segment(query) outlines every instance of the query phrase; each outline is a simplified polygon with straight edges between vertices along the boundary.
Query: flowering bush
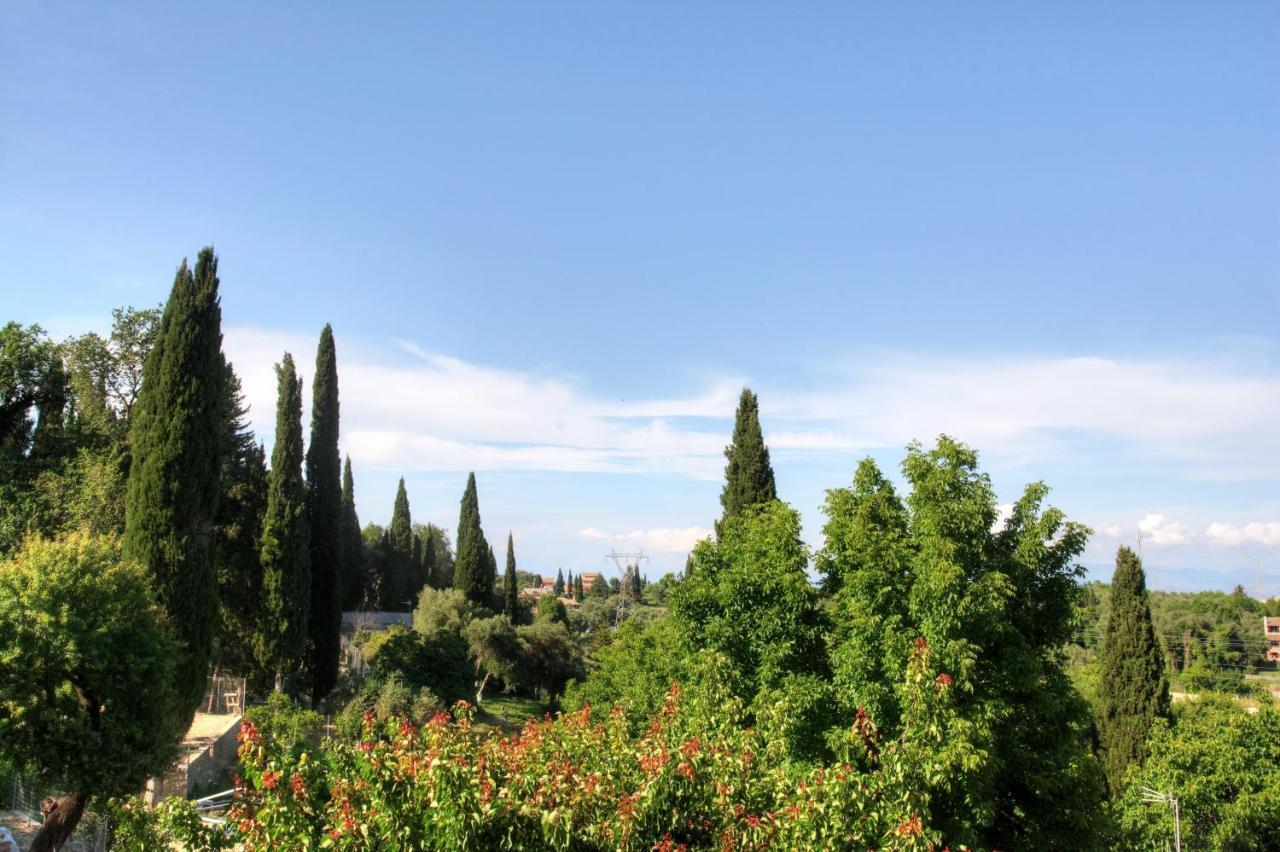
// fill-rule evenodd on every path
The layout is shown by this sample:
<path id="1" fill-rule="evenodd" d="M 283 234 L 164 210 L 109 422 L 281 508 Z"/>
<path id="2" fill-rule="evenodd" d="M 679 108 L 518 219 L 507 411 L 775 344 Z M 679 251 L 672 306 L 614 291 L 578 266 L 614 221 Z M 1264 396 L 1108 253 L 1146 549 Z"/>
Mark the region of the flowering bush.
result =
<path id="1" fill-rule="evenodd" d="M 847 733 L 850 762 L 824 766 L 769 761 L 770 744 L 759 729 L 743 727 L 743 709 L 711 675 L 685 691 L 676 683 L 647 728 L 635 736 L 620 710 L 594 720 L 588 706 L 554 719 L 533 720 L 510 736 L 474 728 L 472 706 L 463 701 L 419 727 L 406 720 L 387 724 L 367 715 L 362 736 L 353 742 L 330 741 L 319 755 L 291 755 L 266 747 L 262 731 L 247 721 L 241 731 L 242 784 L 230 818 L 233 840 L 247 849 L 620 849 L 929 848 L 942 841 L 928 821 L 930 791 L 946 781 L 945 741 L 950 722 L 949 679 L 929 669 L 927 648 L 920 642 L 912 653 L 904 695 L 909 721 L 899 739 L 881 742 L 873 722 L 864 713 Z M 195 847 L 177 826 L 170 839 Z"/>

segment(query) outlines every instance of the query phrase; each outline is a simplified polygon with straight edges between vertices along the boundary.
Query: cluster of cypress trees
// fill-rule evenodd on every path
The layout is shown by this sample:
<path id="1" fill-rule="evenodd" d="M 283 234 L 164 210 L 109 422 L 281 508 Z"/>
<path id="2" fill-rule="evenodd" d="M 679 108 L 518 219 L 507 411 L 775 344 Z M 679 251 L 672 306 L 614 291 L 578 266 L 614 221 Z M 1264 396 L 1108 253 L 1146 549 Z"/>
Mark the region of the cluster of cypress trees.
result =
<path id="1" fill-rule="evenodd" d="M 336 684 L 342 594 L 359 534 L 349 460 L 343 472 L 338 453 L 339 418 L 336 355 L 331 326 L 321 332 L 313 390 L 311 442 L 304 459 L 301 419 L 302 385 L 289 352 L 279 364 L 275 440 L 268 474 L 261 446 L 248 433 L 238 380 L 221 350 L 221 317 L 216 255 L 208 246 L 200 252 L 194 269 L 181 264 L 145 364 L 130 431 L 131 464 L 125 500 L 125 555 L 148 568 L 180 642 L 177 699 L 172 717 L 175 736 L 185 730 L 204 694 L 221 612 L 223 657 L 231 646 L 240 646 L 279 687 L 305 665 L 312 701 L 319 702 Z"/>

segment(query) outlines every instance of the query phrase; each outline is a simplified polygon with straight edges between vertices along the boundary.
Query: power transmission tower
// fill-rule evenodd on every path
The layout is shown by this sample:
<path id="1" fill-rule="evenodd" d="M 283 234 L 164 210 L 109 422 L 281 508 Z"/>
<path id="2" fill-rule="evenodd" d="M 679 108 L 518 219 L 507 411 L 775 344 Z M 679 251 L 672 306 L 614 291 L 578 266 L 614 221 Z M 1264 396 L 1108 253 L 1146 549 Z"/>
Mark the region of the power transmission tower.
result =
<path id="1" fill-rule="evenodd" d="M 624 580 L 628 572 L 634 569 L 638 580 L 639 566 L 640 561 L 650 561 L 648 556 L 641 550 L 636 553 L 620 553 L 614 550 L 605 556 L 606 561 L 612 560 L 618 571 L 620 580 Z M 630 614 L 630 610 L 633 602 L 624 594 L 619 596 L 620 600 L 615 614 L 615 627 L 620 626 Z"/>

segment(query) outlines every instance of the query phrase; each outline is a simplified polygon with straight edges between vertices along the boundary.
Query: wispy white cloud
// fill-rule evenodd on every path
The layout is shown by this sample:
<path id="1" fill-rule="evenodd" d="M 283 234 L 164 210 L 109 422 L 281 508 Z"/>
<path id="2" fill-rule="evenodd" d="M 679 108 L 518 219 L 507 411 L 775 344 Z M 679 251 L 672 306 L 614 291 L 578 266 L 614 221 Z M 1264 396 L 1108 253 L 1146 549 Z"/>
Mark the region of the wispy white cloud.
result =
<path id="1" fill-rule="evenodd" d="M 1233 547 L 1252 544 L 1270 547 L 1280 546 L 1280 522 L 1254 522 L 1241 525 L 1219 522 L 1214 522 L 1209 525 L 1205 532 L 1207 539 L 1216 546 Z"/>
<path id="2" fill-rule="evenodd" d="M 590 540 L 623 543 L 659 553 L 681 553 L 690 551 L 697 542 L 711 535 L 713 530 L 695 526 L 686 528 L 669 528 L 639 529 L 624 533 L 612 533 L 593 528 L 587 528 L 578 532 L 578 538 Z"/>
<path id="3" fill-rule="evenodd" d="M 1064 460 L 1106 467 L 1118 464 L 1152 464 L 1173 475 L 1222 481 L 1280 478 L 1280 376 L 1250 365 L 1170 359 L 1034 358 L 1011 356 L 962 359 L 888 352 L 822 374 L 823 385 L 803 391 L 758 384 L 767 441 L 780 458 L 860 453 L 946 432 L 980 449 L 990 465 L 1008 468 L 1034 461 L 1039 470 Z M 366 465 L 399 470 L 534 470 L 601 473 L 664 473 L 714 480 L 723 473 L 722 451 L 742 380 L 736 377 L 712 378 L 694 395 L 653 398 L 593 394 L 574 376 L 471 363 L 403 341 L 371 343 L 338 336 L 344 448 Z M 226 331 L 225 347 L 243 379 L 258 433 L 269 439 L 275 392 L 272 365 L 288 347 L 308 382 L 316 338 L 271 329 L 234 327 Z M 816 377 L 798 376 L 795 385 Z"/>
<path id="4" fill-rule="evenodd" d="M 1081 455 L 1103 441 L 1132 458 L 1168 465 L 1175 474 L 1218 481 L 1280 478 L 1280 388 L 1280 376 L 1250 363 L 1164 359 L 1049 358 L 1009 356 L 974 358 L 883 353 L 844 370 L 822 388 L 801 393 L 783 391 L 761 394 L 762 413 L 780 430 L 805 422 L 811 440 L 815 429 L 841 438 L 831 446 L 896 446 L 915 437 L 926 440 L 945 431 L 1006 464 Z"/>
<path id="5" fill-rule="evenodd" d="M 1183 524 L 1172 521 L 1162 514 L 1153 513 L 1145 516 L 1139 521 L 1138 528 L 1144 535 L 1144 540 L 1158 546 L 1178 545 L 1186 543 L 1190 536 Z"/>

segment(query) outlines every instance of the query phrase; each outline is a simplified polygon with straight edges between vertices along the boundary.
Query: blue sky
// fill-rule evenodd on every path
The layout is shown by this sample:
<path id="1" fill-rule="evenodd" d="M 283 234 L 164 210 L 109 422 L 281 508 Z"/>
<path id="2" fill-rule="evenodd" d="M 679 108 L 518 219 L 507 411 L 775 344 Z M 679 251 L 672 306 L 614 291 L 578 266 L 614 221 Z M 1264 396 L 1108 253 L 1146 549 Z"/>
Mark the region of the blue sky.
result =
<path id="1" fill-rule="evenodd" d="M 1280 7 L 1272 3 L 922 4 L 893 9 L 845 4 L 380 4 L 375 11 L 346 4 L 94 4 L 13 1 L 0 6 L 0 317 L 40 323 L 59 336 L 105 326 L 112 306 L 162 300 L 179 259 L 213 242 L 221 255 L 226 348 L 245 381 L 259 428 L 271 426 L 272 364 L 287 346 L 308 370 L 319 328 L 328 320 L 338 335 L 346 448 L 353 456 L 362 519 L 386 521 L 398 475 L 406 475 L 415 517 L 454 527 L 466 470 L 477 469 L 485 528 L 494 542 L 513 528 L 522 568 L 600 569 L 608 549 L 647 548 L 653 574 L 683 563 L 684 550 L 718 515 L 719 472 L 738 388 L 757 389 L 782 495 L 804 513 L 808 540 L 820 542 L 822 490 L 846 483 L 863 454 L 896 471 L 905 442 L 945 431 L 978 447 L 1004 502 L 1036 478 L 1054 486 L 1053 502 L 1098 531 L 1085 562 L 1102 575 L 1118 541 L 1133 541 L 1142 525 L 1153 585 L 1166 588 L 1252 586 L 1280 595 Z"/>

